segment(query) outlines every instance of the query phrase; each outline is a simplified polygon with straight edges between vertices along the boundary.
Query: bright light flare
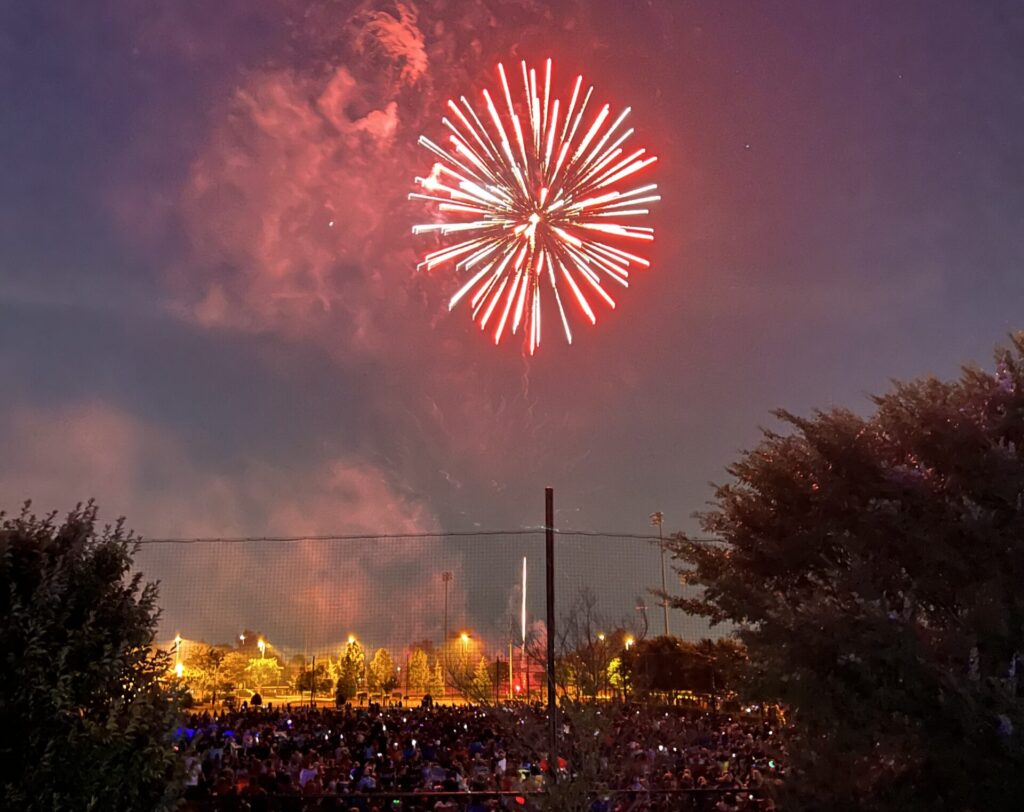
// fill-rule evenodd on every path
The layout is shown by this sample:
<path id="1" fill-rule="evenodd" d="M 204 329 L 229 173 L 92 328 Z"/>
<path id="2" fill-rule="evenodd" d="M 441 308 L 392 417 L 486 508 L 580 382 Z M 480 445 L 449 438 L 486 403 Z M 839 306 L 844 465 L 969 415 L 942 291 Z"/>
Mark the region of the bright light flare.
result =
<path id="1" fill-rule="evenodd" d="M 522 565 L 522 578 L 521 601 L 521 639 L 524 646 L 526 641 L 526 624 L 527 620 L 526 615 L 527 576 L 527 559 L 524 555 Z"/>
<path id="2" fill-rule="evenodd" d="M 414 179 L 423 190 L 409 196 L 426 202 L 435 210 L 435 221 L 413 226 L 413 234 L 436 234 L 442 245 L 426 255 L 417 267 L 423 271 L 449 265 L 464 280 L 449 301 L 450 310 L 467 297 L 474 321 L 484 330 L 489 328 L 495 344 L 521 329 L 531 356 L 540 345 L 542 310 L 556 309 L 567 341 L 573 343 L 566 303 L 594 325 L 598 303 L 615 308 L 609 283 L 627 288 L 632 269 L 651 267 L 648 260 L 634 252 L 637 246 L 654 240 L 654 229 L 637 223 L 650 212 L 646 205 L 660 200 L 656 184 L 632 185 L 635 177 L 658 159 L 640 148 L 624 156 L 623 144 L 633 135 L 633 129 L 621 129 L 631 110 L 627 108 L 615 117 L 606 103 L 595 113 L 587 111 L 594 87 L 582 92 L 583 76 L 577 76 L 567 105 L 552 92 L 552 61 L 547 59 L 542 75 L 521 62 L 522 95 L 514 97 L 504 65 L 498 64 L 501 93 L 481 92 L 486 113 L 482 118 L 464 96 L 447 102 L 448 115 L 441 120 L 449 132 L 444 146 L 422 135 L 418 143 L 431 152 L 435 161 L 428 175 Z M 495 99 L 505 103 L 501 113 Z"/>

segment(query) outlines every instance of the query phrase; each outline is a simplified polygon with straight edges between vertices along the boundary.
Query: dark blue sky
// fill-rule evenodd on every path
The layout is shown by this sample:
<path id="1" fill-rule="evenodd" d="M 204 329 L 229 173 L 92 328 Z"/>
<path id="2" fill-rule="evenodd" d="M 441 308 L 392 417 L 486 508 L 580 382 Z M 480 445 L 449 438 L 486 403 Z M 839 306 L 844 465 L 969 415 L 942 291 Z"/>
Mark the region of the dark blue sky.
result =
<path id="1" fill-rule="evenodd" d="M 556 486 L 561 526 L 644 532 L 650 511 L 664 510 L 667 529 L 688 529 L 729 462 L 753 443 L 775 406 L 800 412 L 836 404 L 860 409 L 894 377 L 952 374 L 1024 325 L 1024 6 L 1015 2 L 638 2 L 544 3 L 527 0 L 391 2 L 49 2 L 0 4 L 0 154 L 5 155 L 0 204 L 0 504 L 8 508 L 31 496 L 42 510 L 92 496 L 148 535 L 347 532 L 524 527 L 540 524 L 543 485 Z M 615 311 L 567 348 L 552 344 L 529 362 L 512 343 L 495 349 L 445 303 L 456 281 L 416 275 L 415 208 L 404 201 L 413 177 L 430 166 L 414 144 L 420 132 L 437 135 L 447 95 L 493 86 L 496 61 L 550 55 L 567 80 L 582 70 L 614 106 L 632 104 L 639 139 L 660 157 L 655 268 L 638 277 Z"/>

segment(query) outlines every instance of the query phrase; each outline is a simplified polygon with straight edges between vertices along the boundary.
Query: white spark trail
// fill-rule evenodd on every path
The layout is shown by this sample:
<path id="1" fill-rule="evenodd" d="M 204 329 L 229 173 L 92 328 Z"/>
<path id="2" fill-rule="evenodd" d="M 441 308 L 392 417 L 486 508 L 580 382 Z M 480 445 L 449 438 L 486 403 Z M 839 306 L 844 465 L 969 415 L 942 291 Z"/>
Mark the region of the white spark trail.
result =
<path id="1" fill-rule="evenodd" d="M 414 180 L 424 191 L 409 194 L 435 209 L 438 220 L 413 226 L 414 234 L 434 234 L 444 243 L 449 236 L 455 241 L 426 254 L 416 268 L 428 270 L 447 265 L 465 277 L 449 302 L 450 311 L 465 299 L 481 331 L 496 317 L 492 338 L 498 344 L 505 334 L 520 334 L 532 356 L 541 344 L 541 313 L 547 308 L 542 299 L 553 300 L 568 344 L 573 340 L 566 302 L 574 302 L 592 325 L 598 319 L 588 294 L 615 308 L 606 281 L 628 288 L 631 269 L 650 267 L 650 261 L 613 243 L 654 240 L 654 229 L 634 223 L 650 214 L 647 206 L 660 200 L 656 184 L 622 186 L 657 160 L 641 148 L 626 155 L 623 146 L 634 134 L 634 128 L 622 129 L 631 107 L 612 117 L 610 104 L 603 104 L 593 118 L 586 116 L 594 86 L 583 92 L 584 76 L 576 76 L 567 105 L 553 86 L 552 60 L 547 59 L 541 71 L 521 62 L 522 97 L 514 98 L 504 65 L 498 65 L 503 113 L 486 88 L 481 92 L 486 113 L 483 120 L 465 96 L 448 100 L 442 123 L 448 132 L 449 149 L 422 135 L 418 142 L 438 160 L 429 174 Z"/>

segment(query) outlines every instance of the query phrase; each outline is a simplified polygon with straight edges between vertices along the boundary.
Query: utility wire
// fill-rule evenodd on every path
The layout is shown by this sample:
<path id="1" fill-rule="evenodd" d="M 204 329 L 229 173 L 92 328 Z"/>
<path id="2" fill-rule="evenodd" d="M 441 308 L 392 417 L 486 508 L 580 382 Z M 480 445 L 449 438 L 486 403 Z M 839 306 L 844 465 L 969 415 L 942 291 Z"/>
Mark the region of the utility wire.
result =
<path id="1" fill-rule="evenodd" d="M 545 531 L 541 528 L 503 531 L 454 531 L 387 534 L 347 534 L 220 537 L 144 538 L 136 542 L 141 545 L 244 544 L 261 542 L 290 543 L 309 541 L 342 542 L 415 539 L 472 538 L 539 536 Z M 643 534 L 615 533 L 596 531 L 555 530 L 556 534 L 563 536 L 577 536 L 596 539 L 624 539 L 657 542 L 661 539 L 657 536 Z M 683 535 L 684 540 L 696 543 L 721 543 L 719 539 L 690 537 Z"/>

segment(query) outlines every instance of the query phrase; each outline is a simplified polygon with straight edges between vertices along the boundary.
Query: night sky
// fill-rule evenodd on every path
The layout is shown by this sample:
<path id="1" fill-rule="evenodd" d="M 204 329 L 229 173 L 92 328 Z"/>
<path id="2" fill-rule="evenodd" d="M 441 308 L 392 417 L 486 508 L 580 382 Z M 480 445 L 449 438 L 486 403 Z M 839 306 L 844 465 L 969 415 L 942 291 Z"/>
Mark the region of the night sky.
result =
<path id="1" fill-rule="evenodd" d="M 0 3 L 0 381 L 0 506 L 10 510 L 30 496 L 42 511 L 96 496 L 107 519 L 122 514 L 145 536 L 396 532 L 527 528 L 543 523 L 543 486 L 556 487 L 559 527 L 648 533 L 650 511 L 664 510 L 667 530 L 696 530 L 694 518 L 741 449 L 751 447 L 776 406 L 799 412 L 837 404 L 864 410 L 892 378 L 953 373 L 965 362 L 987 363 L 993 347 L 1024 322 L 1024 7 L 1018 2 L 739 2 L 487 0 L 359 3 L 324 0 L 102 0 L 79 2 Z M 448 299 L 459 284 L 449 272 L 415 273 L 425 243 L 409 231 L 424 211 L 405 197 L 432 162 L 415 143 L 421 132 L 440 139 L 442 107 L 449 96 L 496 87 L 495 64 L 550 56 L 563 83 L 582 71 L 614 109 L 631 104 L 639 143 L 661 158 L 649 177 L 661 184 L 651 270 L 637 275 L 616 308 L 567 347 L 553 328 L 534 360 L 512 341 L 495 348 Z M 325 566 L 387 585 L 391 576 L 350 555 Z M 289 552 L 298 573 L 324 567 L 316 552 Z M 440 564 L 446 553 L 432 541 L 421 560 Z M 166 570 L 164 591 L 173 596 L 178 576 Z M 204 571 L 222 572 L 208 550 Z"/>

